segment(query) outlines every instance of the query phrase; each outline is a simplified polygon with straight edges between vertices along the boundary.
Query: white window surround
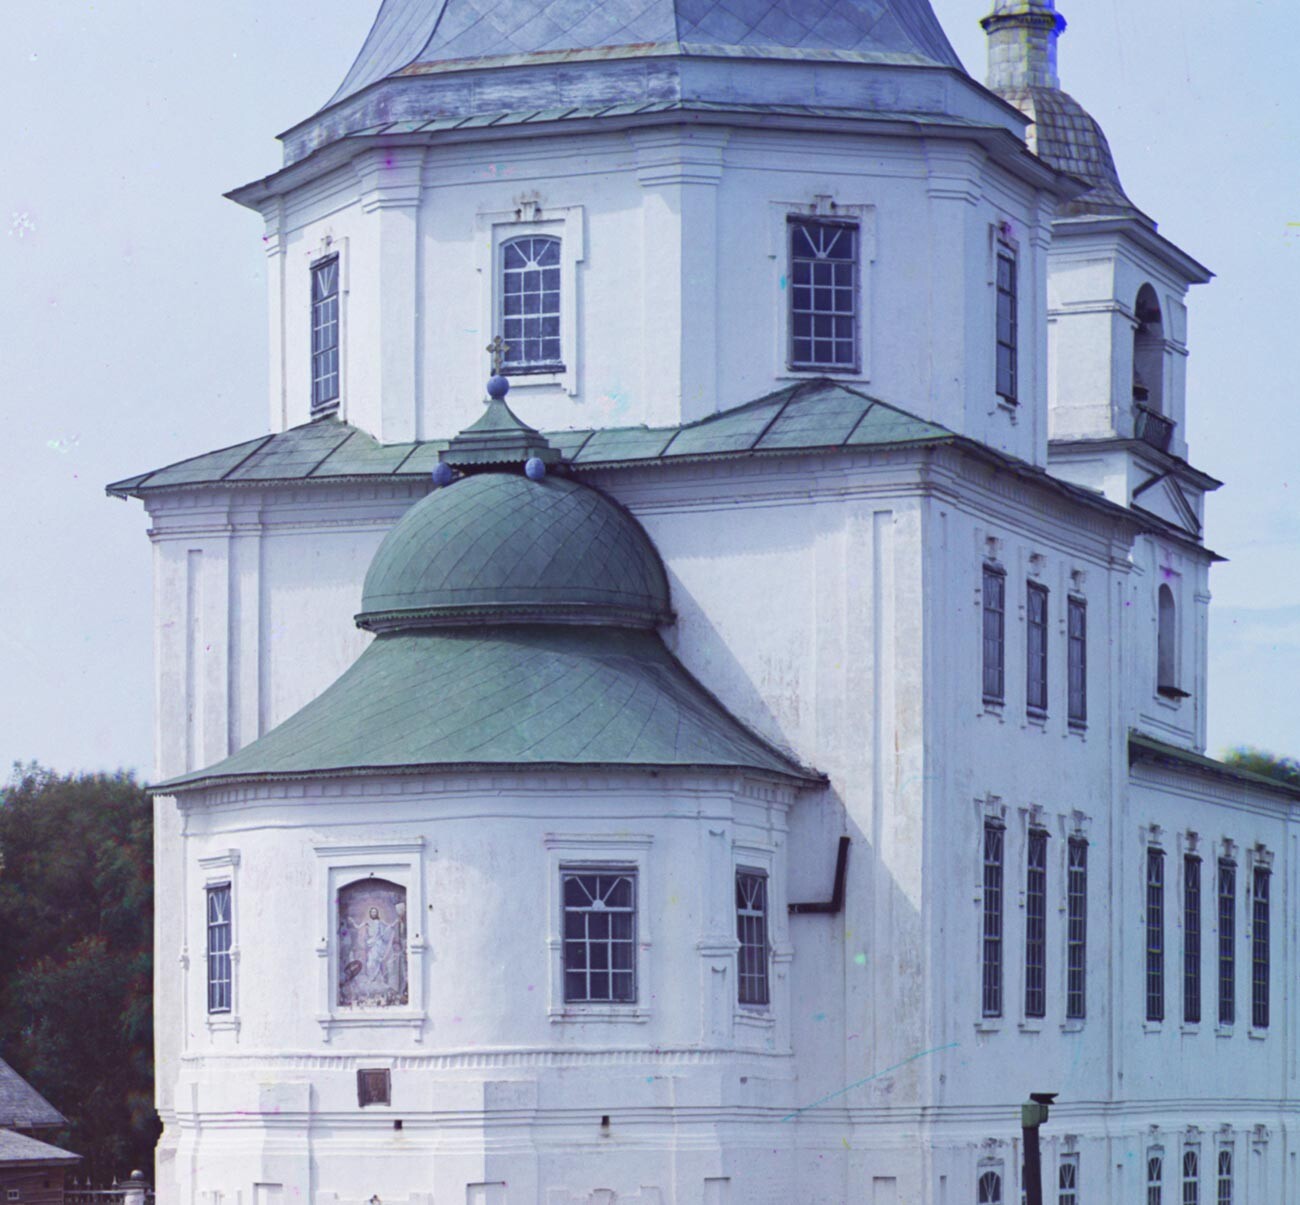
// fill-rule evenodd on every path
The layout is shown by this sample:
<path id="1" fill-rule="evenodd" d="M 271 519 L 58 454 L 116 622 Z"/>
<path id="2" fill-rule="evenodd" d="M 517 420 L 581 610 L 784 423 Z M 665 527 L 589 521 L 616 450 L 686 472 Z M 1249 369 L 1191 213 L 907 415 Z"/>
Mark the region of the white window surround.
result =
<path id="1" fill-rule="evenodd" d="M 318 903 L 322 934 L 316 945 L 319 966 L 317 1019 L 322 1031 L 322 1041 L 329 1042 L 335 1031 L 347 1029 L 410 1029 L 413 1041 L 421 1042 L 427 1017 L 424 995 L 423 954 L 427 947 L 423 929 L 425 918 L 423 838 L 357 844 L 322 844 L 312 847 L 320 865 Z M 406 892 L 409 931 L 407 947 L 409 1000 L 406 1006 L 383 1008 L 340 1007 L 337 1002 L 338 967 L 337 899 L 340 888 L 368 878 L 383 879 L 401 886 Z"/>
<path id="2" fill-rule="evenodd" d="M 872 269 L 877 253 L 875 205 L 865 204 L 842 204 L 827 196 L 819 196 L 808 202 L 774 201 L 769 203 L 768 232 L 768 254 L 773 263 L 774 348 L 775 354 L 774 375 L 777 380 L 793 381 L 830 377 L 838 381 L 865 383 L 871 379 Z M 829 368 L 795 369 L 790 366 L 791 329 L 790 314 L 790 239 L 788 228 L 791 217 L 856 224 L 858 233 L 857 311 L 859 363 L 856 371 L 837 371 Z"/>
<path id="3" fill-rule="evenodd" d="M 198 948 L 203 951 L 204 970 L 201 979 L 203 998 L 202 1010 L 209 1032 L 232 1031 L 237 1034 L 241 1025 L 239 1013 L 239 991 L 240 987 L 239 902 L 238 873 L 241 859 L 240 850 L 228 849 L 196 860 L 202 875 L 202 927 Z M 207 889 L 227 884 L 230 888 L 230 911 L 231 941 L 229 953 L 231 966 L 231 1003 L 229 1011 L 215 1014 L 207 1011 L 208 976 L 207 971 Z"/>
<path id="4" fill-rule="evenodd" d="M 289 381 L 304 381 L 303 392 L 307 402 L 307 413 L 311 419 L 331 417 L 346 421 L 348 388 L 348 296 L 350 289 L 350 270 L 349 239 L 345 237 L 337 238 L 327 232 L 304 253 L 305 264 L 302 273 L 302 285 L 305 307 L 304 332 L 306 336 L 304 361 L 287 369 Z M 312 346 L 311 342 L 313 279 L 315 265 L 331 258 L 338 259 L 338 394 L 336 400 L 317 410 L 312 407 Z"/>
<path id="5" fill-rule="evenodd" d="M 485 346 L 501 329 L 502 246 L 510 240 L 535 235 L 560 238 L 560 331 L 563 371 L 531 373 L 511 378 L 512 391 L 559 387 L 571 397 L 578 394 L 579 368 L 578 322 L 579 318 L 578 265 L 585 260 L 585 215 L 583 205 L 549 207 L 528 199 L 512 210 L 480 213 L 476 219 L 476 266 L 480 280 L 480 331 L 486 332 L 482 340 Z"/>
<path id="6" fill-rule="evenodd" d="M 989 224 L 988 231 L 986 269 L 986 284 L 989 298 L 991 321 L 988 332 L 990 346 L 994 348 L 994 369 L 989 380 L 990 400 L 989 415 L 1000 409 L 1015 423 L 1020 411 L 1019 395 L 1023 394 L 1020 351 L 1021 345 L 1023 299 L 1021 285 L 1023 261 L 1021 241 L 1017 238 L 1017 225 L 1009 218 L 1005 216 Z M 1017 334 L 1016 383 L 1017 400 L 1009 400 L 998 393 L 996 366 L 998 259 L 999 252 L 1010 254 L 1015 265 L 1016 330 Z"/>
<path id="7" fill-rule="evenodd" d="M 729 899 L 731 903 L 729 918 L 731 932 L 735 932 L 735 878 L 739 871 L 758 872 L 766 877 L 768 968 L 768 1005 L 743 1005 L 739 1003 L 739 939 L 732 942 L 732 1004 L 734 1026 L 761 1031 L 774 1029 L 778 1016 L 788 1017 L 786 968 L 793 958 L 793 948 L 788 939 L 788 910 L 784 888 L 775 872 L 775 850 L 763 845 L 738 841 L 733 843 Z"/>
<path id="8" fill-rule="evenodd" d="M 648 1002 L 654 998 L 652 982 L 652 887 L 648 872 L 648 858 L 653 839 L 650 835 L 630 833 L 606 834 L 577 834 L 549 833 L 543 841 L 548 852 L 547 915 L 548 981 L 547 1014 L 552 1024 L 593 1022 L 645 1024 L 653 1014 Z M 562 873 L 566 871 L 588 871 L 622 869 L 636 872 L 635 921 L 635 968 L 636 1000 L 632 1002 L 565 1003 L 563 934 L 564 908 Z"/>

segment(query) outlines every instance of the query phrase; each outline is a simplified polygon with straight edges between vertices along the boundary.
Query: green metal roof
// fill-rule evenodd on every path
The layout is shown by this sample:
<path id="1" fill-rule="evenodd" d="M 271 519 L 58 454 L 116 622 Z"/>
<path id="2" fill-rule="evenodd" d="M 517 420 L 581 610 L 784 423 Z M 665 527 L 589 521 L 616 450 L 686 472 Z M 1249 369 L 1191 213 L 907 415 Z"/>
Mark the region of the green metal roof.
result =
<path id="1" fill-rule="evenodd" d="M 380 634 L 338 682 L 289 719 L 219 764 L 157 785 L 154 790 L 165 794 L 224 782 L 299 779 L 344 775 L 474 768 L 555 769 L 704 769 L 753 772 L 788 781 L 811 783 L 823 781 L 744 727 L 677 662 L 654 632 L 606 627 L 494 626 Z"/>
<path id="2" fill-rule="evenodd" d="M 947 442 L 958 438 L 946 429 L 831 380 L 821 379 L 790 386 L 760 399 L 688 424 L 662 428 L 632 427 L 547 433 L 546 438 L 577 469 L 721 457 Z M 174 488 L 312 481 L 345 478 L 413 480 L 426 477 L 448 446 L 447 440 L 384 446 L 365 433 L 337 420 L 327 419 L 200 456 L 113 483 L 107 492 L 125 498 Z"/>
<path id="3" fill-rule="evenodd" d="M 1195 752 L 1157 739 L 1134 729 L 1129 731 L 1129 766 L 1141 761 L 1149 761 L 1227 781 L 1256 790 L 1282 795 L 1300 803 L 1300 788 L 1286 782 L 1237 767 Z"/>
<path id="4" fill-rule="evenodd" d="M 495 620 L 607 622 L 649 626 L 671 619 L 667 578 L 657 552 L 633 516 L 595 489 L 550 474 L 537 482 L 516 473 L 492 472 L 469 476 L 430 494 L 409 510 L 387 535 L 371 563 L 364 585 L 360 624 L 372 629 L 420 624 Z"/>

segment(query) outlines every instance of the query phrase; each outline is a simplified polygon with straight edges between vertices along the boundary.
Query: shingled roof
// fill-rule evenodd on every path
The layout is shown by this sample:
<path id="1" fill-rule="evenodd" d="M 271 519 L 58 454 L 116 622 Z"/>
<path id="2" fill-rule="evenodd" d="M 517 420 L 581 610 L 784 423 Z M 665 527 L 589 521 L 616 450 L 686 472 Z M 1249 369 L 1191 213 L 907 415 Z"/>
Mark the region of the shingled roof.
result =
<path id="1" fill-rule="evenodd" d="M 36 1139 L 0 1128 L 0 1168 L 30 1166 L 71 1165 L 80 1161 L 80 1156 Z"/>
<path id="2" fill-rule="evenodd" d="M 67 1124 L 66 1119 L 6 1063 L 0 1058 L 0 1128 L 24 1130 L 59 1127 Z"/>

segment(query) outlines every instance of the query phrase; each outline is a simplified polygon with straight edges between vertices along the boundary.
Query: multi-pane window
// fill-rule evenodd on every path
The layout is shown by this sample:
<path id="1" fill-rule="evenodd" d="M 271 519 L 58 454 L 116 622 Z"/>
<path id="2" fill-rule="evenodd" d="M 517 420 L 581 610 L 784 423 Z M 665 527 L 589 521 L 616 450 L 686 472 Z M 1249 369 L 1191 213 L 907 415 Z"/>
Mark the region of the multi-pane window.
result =
<path id="1" fill-rule="evenodd" d="M 1162 1021 L 1164 1016 L 1164 850 L 1150 847 L 1147 852 L 1146 873 L 1146 1017 L 1148 1021 Z"/>
<path id="2" fill-rule="evenodd" d="M 1199 1205 L 1200 1200 L 1199 1191 L 1199 1157 L 1197 1151 L 1190 1149 L 1184 1151 L 1183 1158 L 1182 1205 Z"/>
<path id="3" fill-rule="evenodd" d="M 231 884 L 219 884 L 207 888 L 207 1012 L 212 1013 L 226 1013 L 232 1010 L 232 959 Z"/>
<path id="4" fill-rule="evenodd" d="M 1015 254 L 1009 249 L 1000 247 L 997 256 L 996 370 L 997 393 L 1008 402 L 1017 401 L 1017 347 L 1018 343 L 1017 302 L 1017 275 Z"/>
<path id="5" fill-rule="evenodd" d="M 1079 726 L 1087 722 L 1087 660 L 1086 651 L 1087 633 L 1086 622 L 1087 614 L 1085 600 L 1071 596 L 1067 604 L 1068 634 L 1068 721 Z"/>
<path id="6" fill-rule="evenodd" d="M 1233 1174 L 1232 1151 L 1227 1148 L 1223 1148 L 1218 1151 L 1216 1205 L 1233 1205 Z"/>
<path id="7" fill-rule="evenodd" d="M 982 956 L 982 1016 L 997 1017 L 1002 1015 L 1003 960 L 1002 955 L 1004 866 L 1003 860 L 1005 830 L 1000 823 L 989 820 L 984 825 L 982 900 L 983 907 Z"/>
<path id="8" fill-rule="evenodd" d="M 311 266 L 311 337 L 312 405 L 313 411 L 327 408 L 338 401 L 339 395 L 339 259 L 335 255 Z"/>
<path id="9" fill-rule="evenodd" d="M 1235 936 L 1236 914 L 1236 866 L 1232 859 L 1220 859 L 1218 866 L 1218 1002 L 1219 1024 L 1232 1025 L 1235 1020 Z"/>
<path id="10" fill-rule="evenodd" d="M 806 219 L 792 219 L 789 223 L 790 251 L 790 367 L 800 369 L 856 370 L 858 366 L 858 231 L 856 225 Z"/>
<path id="11" fill-rule="evenodd" d="M 1046 587 L 1030 581 L 1027 585 L 1026 605 L 1027 630 L 1027 706 L 1030 712 L 1045 713 L 1048 705 L 1047 652 L 1048 604 L 1048 591 Z"/>
<path id="12" fill-rule="evenodd" d="M 1083 1019 L 1086 1013 L 1087 874 L 1087 859 L 1088 843 L 1081 837 L 1071 837 L 1068 844 L 1067 908 L 1067 989 L 1066 1016 L 1070 1019 Z"/>
<path id="13" fill-rule="evenodd" d="M 1044 1017 L 1046 1009 L 1046 883 L 1047 831 L 1032 828 L 1028 834 L 1027 853 L 1025 970 L 1025 1013 L 1027 1017 Z"/>
<path id="14" fill-rule="evenodd" d="M 566 1003 L 614 1002 L 627 1003 L 636 1000 L 635 959 L 636 872 L 629 869 L 562 871 L 564 914 L 564 991 Z"/>
<path id="15" fill-rule="evenodd" d="M 735 883 L 737 939 L 739 943 L 738 960 L 738 1000 L 741 1005 L 766 1006 L 769 1002 L 767 919 L 767 876 L 761 872 L 737 870 Z"/>
<path id="16" fill-rule="evenodd" d="M 1201 1018 L 1201 904 L 1200 881 L 1201 859 L 1193 854 L 1184 857 L 1184 914 L 1183 1019 L 1185 1023 L 1198 1023 Z"/>
<path id="17" fill-rule="evenodd" d="M 563 370 L 560 327 L 560 296 L 561 290 L 560 239 L 549 236 L 527 236 L 513 239 L 502 245 L 502 260 L 501 309 L 502 332 L 507 348 L 504 359 L 505 370 L 518 374 Z"/>
<path id="18" fill-rule="evenodd" d="M 1252 912 L 1252 1026 L 1257 1029 L 1267 1028 L 1269 1024 L 1270 968 L 1269 908 L 1270 872 L 1268 867 L 1256 866 L 1253 871 Z"/>
<path id="19" fill-rule="evenodd" d="M 998 1172 L 990 1170 L 981 1173 L 978 1180 L 977 1205 L 1003 1205 L 1002 1186 L 1001 1177 Z"/>
<path id="20" fill-rule="evenodd" d="M 1079 1205 L 1078 1187 L 1079 1177 L 1079 1164 L 1077 1155 L 1063 1155 L 1059 1164 L 1058 1181 L 1058 1200 L 1057 1205 Z"/>
<path id="21" fill-rule="evenodd" d="M 1005 637 L 1005 573 L 994 566 L 984 565 L 982 575 L 983 661 L 983 697 L 986 702 L 1002 703 L 1005 696 L 1004 667 L 1005 663 L 1004 641 Z"/>
<path id="22" fill-rule="evenodd" d="M 1147 1162 L 1146 1193 L 1147 1205 L 1162 1205 L 1162 1199 L 1163 1159 L 1161 1153 L 1148 1153 Z"/>

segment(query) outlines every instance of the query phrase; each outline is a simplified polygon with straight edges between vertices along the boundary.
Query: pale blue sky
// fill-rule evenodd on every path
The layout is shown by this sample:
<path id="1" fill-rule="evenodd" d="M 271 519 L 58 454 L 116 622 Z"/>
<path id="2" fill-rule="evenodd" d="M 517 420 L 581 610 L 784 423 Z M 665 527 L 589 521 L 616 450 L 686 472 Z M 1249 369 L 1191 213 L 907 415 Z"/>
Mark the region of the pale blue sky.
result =
<path id="1" fill-rule="evenodd" d="M 137 767 L 147 778 L 152 764 L 150 549 L 142 507 L 105 498 L 105 482 L 265 431 L 265 303 L 260 221 L 220 195 L 277 167 L 275 135 L 322 103 L 342 78 L 377 9 L 377 0 L 230 0 L 219 6 L 160 0 L 89 4 L 58 0 L 6 0 L 0 65 L 0 324 L 0 477 L 7 514 L 0 536 L 5 621 L 0 627 L 0 765 L 34 757 L 59 769 Z M 1191 297 L 1190 428 L 1191 460 L 1228 483 L 1210 502 L 1207 542 L 1232 559 L 1213 574 L 1210 751 L 1247 741 L 1300 756 L 1300 474 L 1297 465 L 1297 272 L 1300 267 L 1300 7 L 1291 0 L 1061 0 L 1070 25 L 1060 52 L 1064 85 L 1103 122 L 1130 197 L 1160 221 L 1162 231 L 1219 274 Z M 935 9 L 969 70 L 982 79 L 985 0 L 935 0 Z"/>

